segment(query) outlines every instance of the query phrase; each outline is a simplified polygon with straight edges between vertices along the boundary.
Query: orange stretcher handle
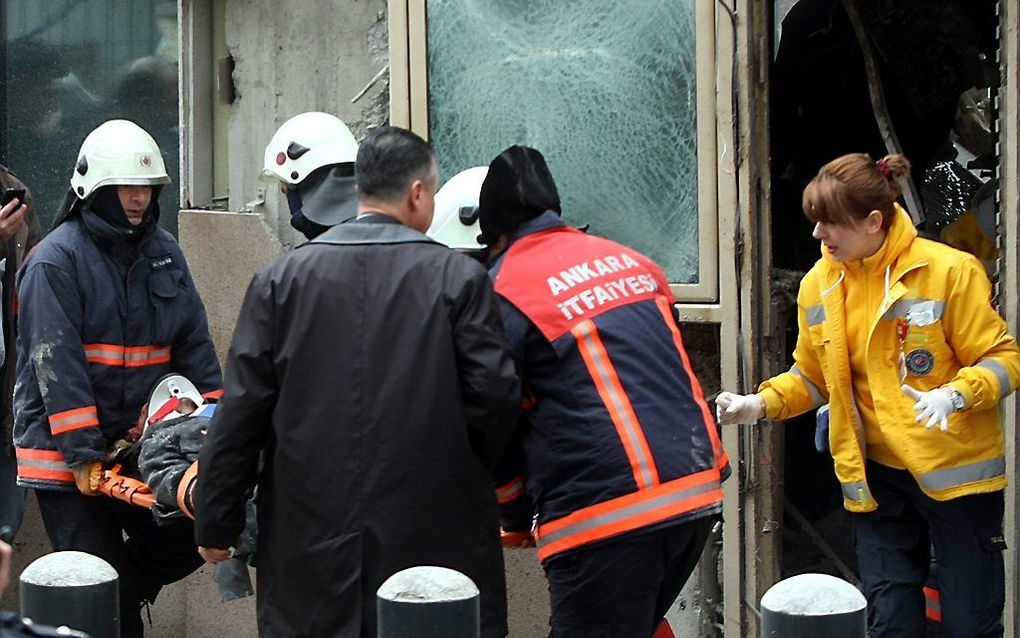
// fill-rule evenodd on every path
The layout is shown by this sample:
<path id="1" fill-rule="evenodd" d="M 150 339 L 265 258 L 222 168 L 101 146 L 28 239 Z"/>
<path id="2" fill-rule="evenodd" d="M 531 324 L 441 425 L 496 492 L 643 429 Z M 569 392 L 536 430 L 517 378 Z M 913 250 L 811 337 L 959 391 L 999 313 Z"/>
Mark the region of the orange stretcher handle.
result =
<path id="1" fill-rule="evenodd" d="M 117 465 L 108 470 L 104 470 L 99 483 L 98 492 L 108 497 L 124 501 L 133 505 L 150 509 L 156 504 L 155 497 L 150 488 L 143 482 L 120 474 L 121 465 Z"/>

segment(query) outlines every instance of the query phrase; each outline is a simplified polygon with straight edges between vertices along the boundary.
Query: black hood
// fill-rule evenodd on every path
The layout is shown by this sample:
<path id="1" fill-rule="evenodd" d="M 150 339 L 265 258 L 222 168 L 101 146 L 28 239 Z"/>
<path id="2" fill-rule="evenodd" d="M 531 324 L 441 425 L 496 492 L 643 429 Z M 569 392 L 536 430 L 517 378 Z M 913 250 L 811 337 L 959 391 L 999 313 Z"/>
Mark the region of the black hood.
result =
<path id="1" fill-rule="evenodd" d="M 332 227 L 357 215 L 357 200 L 353 162 L 326 166 L 316 170 L 298 184 L 289 188 L 287 196 L 288 204 L 291 214 L 291 225 L 309 239 L 313 238 Z"/>
<path id="2" fill-rule="evenodd" d="M 479 220 L 481 232 L 480 241 L 488 246 L 496 242 L 501 235 L 512 233 L 522 224 L 548 210 L 561 213 L 560 200 L 555 182 L 543 156 L 538 150 L 525 146 L 515 145 L 506 149 L 490 163 L 487 175 L 481 187 L 479 201 Z"/>
<path id="3" fill-rule="evenodd" d="M 68 190 L 55 218 L 52 229 L 71 218 L 79 215 L 82 208 L 87 207 L 112 226 L 122 231 L 125 237 L 129 239 L 146 234 L 144 231 L 146 227 L 157 225 L 160 215 L 159 198 L 163 185 L 152 185 L 152 197 L 142 223 L 137 226 L 130 225 L 119 199 L 116 185 L 101 186 L 85 200 L 79 199 L 72 188 Z"/>

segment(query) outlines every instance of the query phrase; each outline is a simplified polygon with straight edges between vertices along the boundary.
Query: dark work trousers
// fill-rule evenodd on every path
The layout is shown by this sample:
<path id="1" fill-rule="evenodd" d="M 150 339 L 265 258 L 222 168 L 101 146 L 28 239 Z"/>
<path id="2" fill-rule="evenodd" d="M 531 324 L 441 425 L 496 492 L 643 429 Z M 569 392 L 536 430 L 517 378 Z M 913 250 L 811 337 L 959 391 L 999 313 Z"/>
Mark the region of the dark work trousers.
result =
<path id="1" fill-rule="evenodd" d="M 153 602 L 162 586 L 182 579 L 203 564 L 193 540 L 193 526 L 189 520 L 181 519 L 166 525 L 157 525 L 150 511 L 102 496 L 88 497 L 78 493 L 36 489 L 36 494 L 45 528 L 55 551 L 72 550 L 87 552 L 105 560 L 115 568 L 119 577 L 121 638 L 134 638 L 144 636 L 140 605 L 144 602 Z"/>
<path id="2" fill-rule="evenodd" d="M 697 563 L 717 516 L 712 516 L 649 531 L 633 533 L 588 547 L 584 547 L 550 558 L 544 564 L 551 598 L 551 638 L 650 638 L 688 579 Z"/>
<path id="3" fill-rule="evenodd" d="M 925 636 L 925 600 L 923 592 L 929 573 L 931 545 L 934 545 L 935 577 L 940 597 L 942 635 L 946 638 L 998 638 L 1003 636 L 1004 574 L 1002 521 L 1004 512 L 1004 499 L 1002 491 L 960 497 L 946 501 L 937 501 L 925 495 L 908 472 L 868 462 L 867 473 L 869 487 L 878 504 L 877 511 L 853 515 L 859 569 L 869 608 L 869 638 L 911 638 Z"/>

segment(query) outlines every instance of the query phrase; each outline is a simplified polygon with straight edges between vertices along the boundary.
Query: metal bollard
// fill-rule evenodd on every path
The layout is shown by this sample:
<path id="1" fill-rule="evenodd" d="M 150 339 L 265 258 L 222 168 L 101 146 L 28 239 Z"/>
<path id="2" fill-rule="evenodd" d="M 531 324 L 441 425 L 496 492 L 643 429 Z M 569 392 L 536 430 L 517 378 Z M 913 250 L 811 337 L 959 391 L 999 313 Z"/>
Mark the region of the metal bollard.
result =
<path id="1" fill-rule="evenodd" d="M 120 633 L 118 579 L 117 573 L 109 563 L 93 555 L 75 551 L 53 552 L 36 560 L 22 572 L 20 579 L 20 602 L 22 615 L 36 623 L 55 626 L 65 626 L 85 633 L 94 638 L 118 638 Z"/>
<path id="2" fill-rule="evenodd" d="M 858 589 L 846 581 L 825 574 L 803 574 L 783 580 L 771 587 L 761 599 L 761 611 L 762 617 L 761 638 L 815 638 L 821 636 L 828 638 L 865 638 L 867 625 L 867 606 L 865 598 Z"/>
<path id="3" fill-rule="evenodd" d="M 480 629 L 480 595 L 478 589 L 471 579 L 457 571 L 441 567 L 419 566 L 400 571 L 386 580 L 377 593 L 378 638 L 478 638 Z"/>

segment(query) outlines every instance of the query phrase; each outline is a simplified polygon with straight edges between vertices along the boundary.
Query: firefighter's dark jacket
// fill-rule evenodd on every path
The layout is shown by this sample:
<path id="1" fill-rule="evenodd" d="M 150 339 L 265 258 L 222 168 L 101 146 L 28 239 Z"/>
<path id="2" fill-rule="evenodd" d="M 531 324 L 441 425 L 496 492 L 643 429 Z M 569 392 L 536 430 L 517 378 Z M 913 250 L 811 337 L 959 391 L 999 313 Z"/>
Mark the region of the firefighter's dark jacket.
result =
<path id="1" fill-rule="evenodd" d="M 103 458 L 110 444 L 125 434 L 135 423 L 153 385 L 171 370 L 190 378 L 201 392 L 218 396 L 221 386 L 220 370 L 209 333 L 205 311 L 177 242 L 166 231 L 156 228 L 136 246 L 130 246 L 116 229 L 87 209 L 60 225 L 39 244 L 18 274 L 19 322 L 14 438 L 18 463 L 18 483 L 28 487 L 75 490 L 71 467 Z"/>
<path id="2" fill-rule="evenodd" d="M 530 528 L 531 500 L 538 515 L 536 537 L 541 559 L 620 535 L 715 514 L 721 509 L 721 483 L 730 472 L 715 424 L 690 365 L 672 309 L 673 298 L 663 271 L 648 258 L 629 247 L 567 227 L 555 213 L 547 212 L 523 225 L 490 269 L 502 313 L 506 335 L 521 374 L 525 397 L 524 424 L 500 465 L 496 487 L 506 528 Z"/>
<path id="3" fill-rule="evenodd" d="M 374 599 L 377 587 L 394 572 L 416 565 L 440 565 L 466 573 L 482 591 L 483 636 L 505 636 L 505 589 L 496 500 L 490 470 L 506 445 L 516 421 L 520 397 L 519 382 L 506 347 L 490 283 L 481 265 L 384 216 L 374 215 L 335 227 L 257 272 L 247 291 L 229 355 L 223 395 L 202 450 L 196 497 L 196 540 L 201 546 L 221 548 L 231 545 L 243 528 L 245 494 L 258 480 L 258 583 L 260 632 L 275 636 L 375 636 Z M 265 450 L 263 467 L 257 471 L 260 450 Z"/>

